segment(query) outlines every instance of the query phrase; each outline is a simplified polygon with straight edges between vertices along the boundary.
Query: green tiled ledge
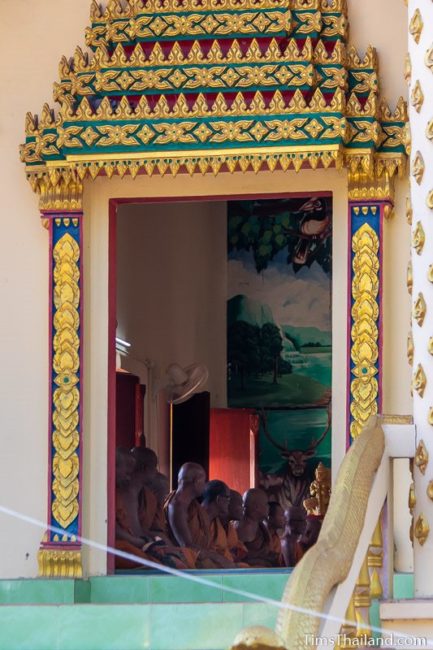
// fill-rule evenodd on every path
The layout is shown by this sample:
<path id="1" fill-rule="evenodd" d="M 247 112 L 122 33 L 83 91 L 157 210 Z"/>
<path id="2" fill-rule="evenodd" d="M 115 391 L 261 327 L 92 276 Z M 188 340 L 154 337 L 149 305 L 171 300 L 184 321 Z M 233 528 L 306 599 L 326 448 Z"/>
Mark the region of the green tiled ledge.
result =
<path id="1" fill-rule="evenodd" d="M 123 575 L 96 577 L 85 580 L 48 579 L 8 580 L 0 580 L 0 604 L 63 604 L 86 603 L 104 604 L 108 603 L 131 604 L 162 603 L 247 602 L 249 597 L 228 592 L 224 588 L 230 588 L 266 598 L 280 600 L 290 572 L 281 571 L 229 572 L 210 573 L 204 572 L 191 572 L 191 577 L 203 578 L 213 584 L 208 586 L 182 578 L 157 574 L 137 575 Z"/>
<path id="2" fill-rule="evenodd" d="M 271 627 L 275 625 L 277 608 L 267 604 L 237 603 L 202 603 L 198 604 L 104 605 L 78 605 L 6 606 L 0 607 L 0 647 L 9 650 L 98 650 L 220 650 L 229 647 L 237 633 L 244 627 L 250 625 L 265 625 Z"/>

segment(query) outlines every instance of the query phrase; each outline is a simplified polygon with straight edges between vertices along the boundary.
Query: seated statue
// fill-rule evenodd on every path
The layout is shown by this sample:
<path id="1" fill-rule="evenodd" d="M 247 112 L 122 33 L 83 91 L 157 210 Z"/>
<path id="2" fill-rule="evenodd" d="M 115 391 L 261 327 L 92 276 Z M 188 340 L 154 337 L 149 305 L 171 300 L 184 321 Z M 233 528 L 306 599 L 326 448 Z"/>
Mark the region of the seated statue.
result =
<path id="1" fill-rule="evenodd" d="M 131 450 L 131 454 L 135 461 L 135 469 L 132 480 L 138 492 L 139 506 L 142 527 L 146 530 L 156 534 L 168 542 L 168 538 L 166 521 L 163 506 L 155 488 L 158 473 L 157 468 L 158 461 L 156 453 L 152 449 L 144 447 L 136 447 Z"/>
<path id="2" fill-rule="evenodd" d="M 284 532 L 285 522 L 283 507 L 277 502 L 271 501 L 269 504 L 269 512 L 268 517 L 265 523 L 266 523 L 270 538 L 271 550 L 277 554 L 278 558 L 278 565 L 282 567 L 285 566 L 284 558 L 282 552 L 280 533 Z"/>
<path id="3" fill-rule="evenodd" d="M 235 562 L 242 563 L 242 566 L 248 567 L 245 561 L 247 554 L 247 550 L 244 544 L 239 539 L 236 527 L 243 515 L 243 503 L 241 494 L 234 490 L 230 490 L 230 499 L 227 517 L 220 516 L 221 520 L 227 535 L 227 544 Z"/>
<path id="4" fill-rule="evenodd" d="M 234 568 L 236 565 L 228 544 L 226 531 L 222 523 L 221 518 L 226 519 L 229 511 L 230 491 L 228 487 L 224 482 L 217 480 L 212 480 L 207 483 L 204 490 L 201 507 L 205 510 L 208 516 L 210 524 L 210 528 L 211 548 L 226 559 L 226 568 Z"/>
<path id="5" fill-rule="evenodd" d="M 292 506 L 287 509 L 284 514 L 285 520 L 285 528 L 281 541 L 282 551 L 285 564 L 288 568 L 296 565 L 302 557 L 304 552 L 298 540 L 302 535 L 305 529 L 306 523 L 306 510 L 302 507 Z"/>
<path id="6" fill-rule="evenodd" d="M 164 506 L 170 536 L 173 542 L 179 546 L 188 549 L 194 553 L 197 568 L 224 568 L 226 564 L 226 559 L 218 553 L 212 549 L 209 518 L 204 508 L 202 508 L 198 500 L 204 492 L 206 481 L 206 474 L 204 469 L 201 465 L 194 463 L 186 463 L 180 468 L 178 476 L 178 488 L 167 497 Z"/>
<path id="7" fill-rule="evenodd" d="M 264 568 L 275 567 L 279 566 L 279 555 L 272 549 L 270 536 L 267 528 L 264 522 L 268 515 L 269 509 L 267 494 L 262 489 L 254 488 L 246 491 L 243 498 L 244 512 L 242 519 L 238 522 L 237 529 L 239 539 L 243 542 L 247 549 L 247 555 L 245 560 L 250 566 Z"/>
<path id="8" fill-rule="evenodd" d="M 116 556 L 115 566 L 119 569 L 142 568 L 147 568 L 146 563 L 140 560 L 146 560 L 158 564 L 165 564 L 173 568 L 184 569 L 188 568 L 185 558 L 181 550 L 165 543 L 161 538 L 150 531 L 144 529 L 142 523 L 145 519 L 142 502 L 139 498 L 141 488 L 140 484 L 133 480 L 135 471 L 135 460 L 128 450 L 119 448 L 116 452 L 116 539 L 115 543 L 116 549 L 135 557 L 128 558 Z"/>

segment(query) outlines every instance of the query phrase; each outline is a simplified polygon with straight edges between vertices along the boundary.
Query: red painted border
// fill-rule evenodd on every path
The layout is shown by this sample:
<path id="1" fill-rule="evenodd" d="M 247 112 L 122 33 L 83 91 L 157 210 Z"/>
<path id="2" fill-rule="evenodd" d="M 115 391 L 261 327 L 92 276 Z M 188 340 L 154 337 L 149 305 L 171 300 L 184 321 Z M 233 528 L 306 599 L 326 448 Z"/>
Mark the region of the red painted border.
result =
<path id="1" fill-rule="evenodd" d="M 128 198 L 115 198 L 109 199 L 108 267 L 108 394 L 107 417 L 108 421 L 107 434 L 107 542 L 109 547 L 114 547 L 115 541 L 115 464 L 116 412 L 116 355 L 115 346 L 116 324 L 116 235 L 117 209 L 119 205 L 153 203 L 222 202 L 233 200 L 247 200 L 258 199 L 265 200 L 275 198 L 308 198 L 313 196 L 332 197 L 333 193 L 329 191 L 314 191 L 310 192 L 288 192 L 264 194 L 257 194 L 253 193 L 241 194 L 162 197 L 163 196 Z M 114 555 L 107 553 L 107 574 L 114 574 Z"/>
<path id="2" fill-rule="evenodd" d="M 110 199 L 109 204 L 108 262 L 108 400 L 107 411 L 108 427 L 107 450 L 107 541 L 110 548 L 114 548 L 115 542 L 115 465 L 116 419 L 116 349 L 115 345 L 116 327 L 116 302 L 117 294 L 116 287 L 117 269 L 116 242 L 117 208 L 118 204 L 116 200 Z M 114 573 L 115 557 L 109 552 L 107 558 L 107 573 Z"/>

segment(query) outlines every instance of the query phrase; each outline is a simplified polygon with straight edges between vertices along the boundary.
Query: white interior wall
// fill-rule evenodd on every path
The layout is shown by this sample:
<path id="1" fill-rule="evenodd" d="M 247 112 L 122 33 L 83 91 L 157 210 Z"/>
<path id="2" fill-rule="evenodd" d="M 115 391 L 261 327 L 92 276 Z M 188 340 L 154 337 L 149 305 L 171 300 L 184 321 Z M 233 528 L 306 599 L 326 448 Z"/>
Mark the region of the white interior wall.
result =
<path id="1" fill-rule="evenodd" d="M 117 215 L 117 335 L 131 343 L 130 353 L 123 360 L 122 367 L 132 372 L 139 372 L 143 380 L 143 369 L 147 377 L 148 388 L 145 401 L 146 438 L 161 457 L 161 444 L 166 434 L 163 424 L 156 416 L 157 404 L 152 390 L 163 378 L 168 364 L 175 363 L 185 366 L 202 362 L 209 370 L 209 379 L 204 389 L 210 391 L 212 407 L 226 407 L 226 305 L 227 269 L 226 246 L 226 202 L 177 202 L 173 203 L 146 203 L 120 206 Z M 152 368 L 152 387 L 149 383 L 148 365 Z M 164 459 L 160 457 L 160 463 L 165 466 Z"/>
<path id="2" fill-rule="evenodd" d="M 24 169 L 18 158 L 18 147 L 24 138 L 24 117 L 28 110 L 39 113 L 45 101 L 51 102 L 53 82 L 58 79 L 57 67 L 62 55 L 71 56 L 79 43 L 84 48 L 84 30 L 88 22 L 90 0 L 45 0 L 36 4 L 33 0 L 16 0 L 0 5 L 2 31 L 0 66 L 2 89 L 0 97 L 0 159 L 2 198 L 0 252 L 0 285 L 3 317 L 0 324 L 3 345 L 0 381 L 0 429 L 2 452 L 0 456 L 0 490 L 1 504 L 45 522 L 46 518 L 48 347 L 47 340 L 48 236 L 39 224 L 36 198 L 25 181 Z M 108 260 L 108 201 L 110 197 L 218 195 L 225 193 L 329 190 L 334 192 L 334 216 L 339 225 L 334 241 L 333 330 L 334 334 L 333 395 L 344 395 L 346 358 L 345 341 L 346 317 L 347 187 L 344 173 L 318 171 L 301 173 L 245 174 L 169 178 L 102 179 L 86 184 L 85 269 L 85 347 L 86 383 L 84 403 L 84 534 L 100 542 L 106 541 L 107 358 Z M 404 353 L 409 312 L 404 280 L 409 234 L 404 222 L 404 190 L 399 190 L 396 217 L 385 228 L 387 255 L 385 265 L 385 407 L 388 411 L 410 412 L 409 373 Z M 392 0 L 348 0 L 352 41 L 361 49 L 371 41 L 379 50 L 384 92 L 392 101 L 406 92 L 401 76 L 406 45 L 406 16 L 403 2 Z M 0 578 L 37 575 L 36 554 L 43 531 L 0 513 Z M 342 457 L 345 426 L 344 406 L 334 408 L 334 462 L 336 466 Z M 105 573 L 105 554 L 93 550 L 86 558 L 85 570 L 91 573 Z"/>

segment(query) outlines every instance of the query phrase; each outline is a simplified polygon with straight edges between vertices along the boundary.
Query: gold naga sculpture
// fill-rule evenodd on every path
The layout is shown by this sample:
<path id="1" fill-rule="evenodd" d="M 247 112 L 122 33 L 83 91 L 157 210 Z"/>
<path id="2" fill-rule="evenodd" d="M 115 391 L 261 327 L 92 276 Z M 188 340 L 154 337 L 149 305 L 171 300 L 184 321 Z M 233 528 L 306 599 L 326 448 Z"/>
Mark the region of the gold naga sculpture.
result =
<path id="1" fill-rule="evenodd" d="M 385 445 L 383 429 L 378 418 L 372 417 L 362 432 L 354 441 L 342 463 L 317 543 L 305 555 L 295 568 L 288 581 L 284 592 L 275 630 L 259 626 L 247 628 L 240 632 L 234 640 L 231 650 L 308 650 L 308 639 L 319 637 L 320 619 L 315 613 L 321 614 L 324 610 L 326 600 L 333 588 L 347 577 L 352 564 L 357 545 L 364 523 L 368 500 L 375 474 L 383 456 Z"/>

